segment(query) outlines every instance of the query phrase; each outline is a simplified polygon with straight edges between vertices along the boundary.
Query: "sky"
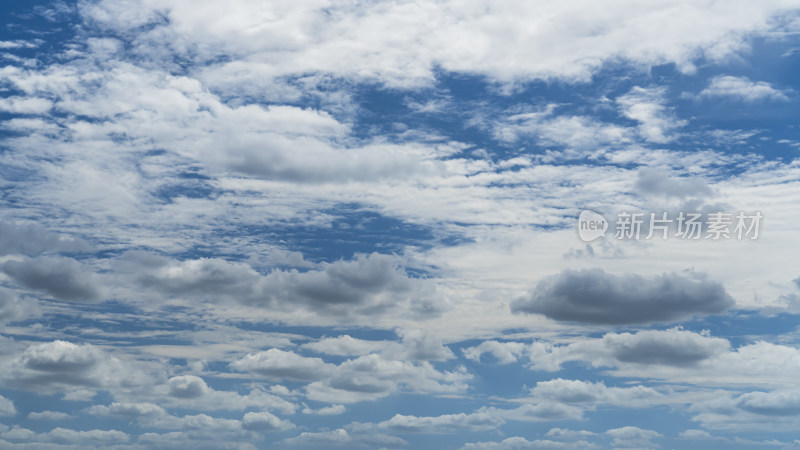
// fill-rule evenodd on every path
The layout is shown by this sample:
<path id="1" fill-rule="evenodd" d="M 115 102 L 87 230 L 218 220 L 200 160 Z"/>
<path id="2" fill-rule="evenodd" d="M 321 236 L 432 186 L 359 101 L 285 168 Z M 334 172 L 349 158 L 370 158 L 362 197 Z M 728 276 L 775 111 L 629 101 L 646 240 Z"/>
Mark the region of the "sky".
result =
<path id="1" fill-rule="evenodd" d="M 800 134 L 800 1 L 575 0 L 571 2 L 463 0 L 372 1 L 146 0 L 4 1 L 0 31 L 0 447 L 12 449 L 304 449 L 308 448 L 431 449 L 800 449 Z"/>

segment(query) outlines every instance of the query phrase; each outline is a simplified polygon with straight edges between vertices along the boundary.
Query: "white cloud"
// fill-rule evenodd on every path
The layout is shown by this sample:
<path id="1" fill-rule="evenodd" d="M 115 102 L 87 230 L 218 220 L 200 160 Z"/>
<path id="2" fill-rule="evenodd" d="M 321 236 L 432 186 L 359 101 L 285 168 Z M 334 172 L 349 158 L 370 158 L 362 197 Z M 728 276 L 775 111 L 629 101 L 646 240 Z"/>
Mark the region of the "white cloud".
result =
<path id="1" fill-rule="evenodd" d="M 280 419 L 271 413 L 265 411 L 263 412 L 249 412 L 245 414 L 242 420 L 242 425 L 245 429 L 262 432 L 270 431 L 283 430 L 289 429 L 295 427 L 292 423 L 288 421 Z"/>
<path id="2" fill-rule="evenodd" d="M 73 418 L 73 416 L 63 412 L 57 411 L 53 411 L 45 410 L 47 411 L 35 412 L 30 412 L 28 415 L 28 419 L 34 420 L 38 420 L 55 421 L 64 420 Z"/>
<path id="3" fill-rule="evenodd" d="M 17 412 L 15 407 L 12 401 L 0 395 L 0 416 L 14 416 Z"/>
<path id="4" fill-rule="evenodd" d="M 525 345 L 517 342 L 502 342 L 491 340 L 483 342 L 477 346 L 465 348 L 463 352 L 466 358 L 480 363 L 482 355 L 489 353 L 496 358 L 500 364 L 509 364 L 517 361 L 518 357 L 522 354 L 525 349 Z"/>
<path id="5" fill-rule="evenodd" d="M 766 32 L 774 26 L 769 20 L 793 6 L 773 0 L 731 9 L 720 2 L 686 7 L 663 1 L 639 5 L 624 0 L 575 4 L 499 2 L 379 3 L 367 5 L 344 3 L 333 5 L 321 1 L 289 6 L 257 4 L 249 0 L 235 1 L 223 13 L 203 2 L 141 0 L 123 3 L 107 1 L 83 6 L 82 13 L 95 24 L 135 38 L 133 53 L 168 67 L 177 58 L 190 58 L 194 64 L 206 64 L 225 54 L 229 59 L 204 70 L 201 76 L 211 85 L 255 94 L 286 76 L 315 74 L 378 81 L 392 87 L 413 87 L 432 83 L 434 68 L 483 75 L 505 82 L 541 78 L 585 81 L 607 61 L 630 61 L 642 68 L 672 62 L 688 73 L 693 70 L 692 62 L 701 55 L 716 61 L 747 48 L 746 39 L 749 35 Z"/>
<path id="6" fill-rule="evenodd" d="M 665 105 L 665 98 L 666 90 L 660 87 L 646 88 L 636 86 L 626 94 L 617 98 L 616 101 L 623 115 L 628 118 L 639 122 L 638 129 L 641 136 L 647 141 L 655 143 L 666 143 L 674 139 L 673 131 L 687 124 L 689 122 L 677 118 L 673 112 Z"/>
<path id="7" fill-rule="evenodd" d="M 657 446 L 651 441 L 663 435 L 652 430 L 643 429 L 633 426 L 627 426 L 608 430 L 604 433 L 614 439 L 610 444 L 616 448 L 652 448 Z"/>
<path id="8" fill-rule="evenodd" d="M 60 340 L 31 345 L 22 353 L 6 363 L 3 377 L 8 384 L 16 387 L 44 392 L 52 392 L 72 387 L 87 388 L 134 388 L 152 383 L 153 379 L 133 362 L 120 359 L 91 344 L 77 344 Z"/>
<path id="9" fill-rule="evenodd" d="M 698 95 L 700 97 L 727 97 L 749 102 L 755 102 L 767 100 L 780 101 L 788 101 L 787 91 L 776 89 L 766 82 L 754 82 L 746 77 L 724 76 L 716 76 L 710 81 L 709 86 L 701 91 Z"/>

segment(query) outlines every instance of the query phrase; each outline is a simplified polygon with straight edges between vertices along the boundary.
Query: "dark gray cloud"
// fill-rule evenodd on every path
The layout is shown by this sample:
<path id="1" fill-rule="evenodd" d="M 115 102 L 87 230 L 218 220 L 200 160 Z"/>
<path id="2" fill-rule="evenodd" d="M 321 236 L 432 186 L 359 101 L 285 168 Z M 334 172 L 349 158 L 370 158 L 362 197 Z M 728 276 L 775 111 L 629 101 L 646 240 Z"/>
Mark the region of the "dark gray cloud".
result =
<path id="1" fill-rule="evenodd" d="M 795 285 L 799 288 L 800 288 L 800 277 L 797 278 L 793 280 L 793 281 Z"/>
<path id="2" fill-rule="evenodd" d="M 48 231 L 42 226 L 38 224 L 20 224 L 0 220 L 0 255 L 19 254 L 34 256 L 46 251 L 87 251 L 91 249 L 90 245 L 82 240 L 60 236 Z"/>
<path id="3" fill-rule="evenodd" d="M 174 296 L 205 296 L 212 299 L 228 299 L 248 306 L 284 309 L 304 306 L 316 312 L 337 316 L 382 314 L 406 301 L 411 313 L 428 317 L 440 314 L 441 310 L 432 304 L 432 288 L 422 280 L 410 278 L 394 256 L 380 254 L 360 255 L 349 261 L 341 260 L 320 265 L 317 269 L 304 271 L 275 269 L 264 276 L 245 263 L 232 262 L 216 258 L 203 258 L 194 260 L 178 261 L 150 254 L 132 253 L 124 257 L 121 269 L 135 272 L 138 285 Z"/>
<path id="4" fill-rule="evenodd" d="M 675 274 L 663 274 L 649 279 L 635 274 L 616 275 L 607 273 L 600 269 L 578 270 L 568 270 L 542 280 L 530 294 L 511 303 L 512 312 L 521 313 L 542 314 L 554 320 L 613 325 L 683 320 L 697 314 L 720 314 L 735 303 L 719 283 L 696 277 L 689 278 Z"/>
<path id="5" fill-rule="evenodd" d="M 728 343 L 725 339 L 714 338 L 676 329 L 663 331 L 647 330 L 633 335 L 628 333 L 618 334 L 609 334 L 603 337 L 602 341 L 606 351 L 618 361 L 623 363 L 652 364 L 680 367 L 691 366 L 728 350 Z"/>
<path id="6" fill-rule="evenodd" d="M 643 168 L 638 171 L 638 175 L 635 187 L 638 192 L 681 198 L 690 197 L 704 197 L 712 194 L 711 190 L 703 181 L 696 179 L 670 177 L 669 172 L 650 168 Z"/>
<path id="7" fill-rule="evenodd" d="M 56 299 L 75 301 L 97 301 L 100 297 L 99 288 L 91 271 L 72 258 L 44 256 L 20 261 L 9 261 L 0 266 L 3 271 L 24 287 L 34 290 L 43 291 Z"/>

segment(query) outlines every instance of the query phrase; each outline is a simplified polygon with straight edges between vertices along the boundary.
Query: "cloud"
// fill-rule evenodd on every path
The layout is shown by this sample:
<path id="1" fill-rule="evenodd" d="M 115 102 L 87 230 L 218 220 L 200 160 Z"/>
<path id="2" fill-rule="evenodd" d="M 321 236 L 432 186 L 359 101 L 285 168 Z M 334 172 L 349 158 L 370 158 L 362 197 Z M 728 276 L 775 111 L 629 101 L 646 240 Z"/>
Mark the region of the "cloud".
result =
<path id="1" fill-rule="evenodd" d="M 312 382 L 304 387 L 309 399 L 329 403 L 348 403 L 372 400 L 384 397 L 400 390 L 422 393 L 451 393 L 460 392 L 467 388 L 466 381 L 471 378 L 461 367 L 452 372 L 439 372 L 427 361 L 419 362 L 391 359 L 387 356 L 371 354 L 347 360 L 338 365 L 328 363 L 320 358 L 303 356 L 293 352 L 276 349 L 271 349 L 266 351 L 249 354 L 231 363 L 231 368 L 274 380 L 286 380 Z"/>
<path id="2" fill-rule="evenodd" d="M 518 357 L 525 351 L 525 344 L 514 342 L 501 342 L 490 340 L 483 342 L 477 346 L 465 348 L 462 351 L 466 358 L 480 363 L 482 355 L 489 353 L 495 357 L 500 364 L 509 364 L 517 361 Z"/>
<path id="3" fill-rule="evenodd" d="M 705 197 L 712 195 L 712 190 L 701 180 L 694 178 L 671 178 L 669 172 L 651 168 L 640 168 L 637 173 L 637 177 L 634 188 L 639 192 L 664 196 L 681 198 L 692 197 Z"/>
<path id="4" fill-rule="evenodd" d="M 780 389 L 766 392 L 762 391 L 754 391 L 737 395 L 731 394 L 695 403 L 688 410 L 696 415 L 691 419 L 706 428 L 721 430 L 750 430 L 793 431 L 800 415 L 800 391 L 793 387 L 788 389 Z"/>
<path id="5" fill-rule="evenodd" d="M 613 438 L 611 445 L 617 448 L 653 448 L 658 446 L 651 441 L 663 435 L 653 430 L 642 429 L 634 426 L 626 426 L 624 427 L 608 430 L 604 433 Z"/>
<path id="6" fill-rule="evenodd" d="M 506 421 L 500 415 L 491 410 L 481 410 L 468 414 L 463 413 L 455 414 L 450 414 L 432 417 L 421 417 L 397 414 L 387 421 L 376 424 L 376 428 L 390 431 L 394 433 L 452 433 L 464 430 L 471 430 L 475 431 L 496 429 Z"/>
<path id="7" fill-rule="evenodd" d="M 724 76 L 716 76 L 710 81 L 709 86 L 701 91 L 698 95 L 701 98 L 726 97 L 752 103 L 755 102 L 768 100 L 777 101 L 789 101 L 788 91 L 784 91 L 773 88 L 769 83 L 763 82 L 754 82 L 746 77 Z"/>
<path id="8" fill-rule="evenodd" d="M 264 411 L 262 412 L 249 412 L 245 414 L 242 420 L 242 424 L 243 428 L 253 431 L 264 432 L 290 429 L 295 426 L 289 421 L 279 419 L 279 418 L 268 412 Z"/>
<path id="9" fill-rule="evenodd" d="M 69 414 L 63 412 L 46 410 L 39 412 L 30 412 L 27 417 L 31 420 L 37 420 L 54 421 L 65 420 L 75 418 Z"/>
<path id="10" fill-rule="evenodd" d="M 596 444 L 583 440 L 568 442 L 567 443 L 550 440 L 535 440 L 531 441 L 521 437 L 511 437 L 499 442 L 482 442 L 468 443 L 461 447 L 462 450 L 527 450 L 540 449 L 544 450 L 549 449 L 590 449 L 599 448 Z"/>
<path id="11" fill-rule="evenodd" d="M 266 351 L 248 355 L 230 364 L 233 368 L 243 371 L 248 371 L 261 376 L 278 380 L 285 379 L 296 381 L 308 381 L 317 380 L 324 377 L 335 369 L 335 365 L 326 363 L 320 358 L 302 356 L 290 351 L 285 351 L 273 348 Z"/>
<path id="12" fill-rule="evenodd" d="M 91 246 L 81 239 L 59 235 L 49 232 L 45 227 L 38 223 L 22 224 L 11 221 L 0 220 L 0 255 L 7 255 L 20 254 L 30 256 L 34 256 L 46 251 L 60 251 L 69 252 L 90 250 Z"/>
<path id="13" fill-rule="evenodd" d="M 674 63 L 685 72 L 693 71 L 693 61 L 701 55 L 711 60 L 720 60 L 747 48 L 746 37 L 773 29 L 771 18 L 782 14 L 791 7 L 779 2 L 762 2 L 733 10 L 713 2 L 699 7 L 675 9 L 671 3 L 653 3 L 641 8 L 632 8 L 625 2 L 582 2 L 578 4 L 522 4 L 515 2 L 425 2 L 418 4 L 330 5 L 323 1 L 300 6 L 274 6 L 255 8 L 251 1 L 239 0 L 222 13 L 202 3 L 173 0 L 156 4 L 147 1 L 119 2 L 105 1 L 82 5 L 81 14 L 92 27 L 111 31 L 118 36 L 129 36 L 132 56 L 169 68 L 180 60 L 195 65 L 207 65 L 200 75 L 213 89 L 240 90 L 249 95 L 289 77 L 309 74 L 378 82 L 394 89 L 432 85 L 436 68 L 450 72 L 473 73 L 510 83 L 515 80 L 550 79 L 585 81 L 607 61 L 626 61 L 644 69 L 654 65 Z M 403 32 L 393 32 L 390 25 L 402 26 Z M 499 33 L 496 23 L 505 24 Z"/>
<path id="14" fill-rule="evenodd" d="M 677 119 L 673 113 L 665 106 L 665 89 L 660 87 L 654 88 L 643 88 L 638 86 L 633 88 L 626 94 L 617 98 L 616 101 L 623 115 L 628 118 L 639 122 L 638 129 L 641 136 L 647 141 L 657 143 L 667 143 L 674 139 L 672 131 L 687 124 L 687 121 Z"/>
<path id="15" fill-rule="evenodd" d="M 50 342 L 30 345 L 26 350 L 6 364 L 3 377 L 8 384 L 18 388 L 48 392 L 60 391 L 72 387 L 103 388 L 132 388 L 145 384 L 151 384 L 152 380 L 140 369 L 130 362 L 121 360 L 90 344 L 77 344 L 60 340 Z"/>
<path id="16" fill-rule="evenodd" d="M 8 275 L 23 286 L 30 289 L 42 291 L 60 300 L 91 302 L 100 299 L 101 293 L 95 274 L 86 267 L 72 258 L 43 256 L 19 261 L 13 260 L 5 262 L 0 268 Z"/>
<path id="17" fill-rule="evenodd" d="M 16 409 L 12 401 L 0 395 L 0 416 L 13 416 L 17 414 Z"/>
<path id="18" fill-rule="evenodd" d="M 567 380 L 559 378 L 551 380 L 537 382 L 536 386 L 530 390 L 532 397 L 573 404 L 610 404 L 623 405 L 627 407 L 647 407 L 662 399 L 662 394 L 651 388 L 643 386 L 635 386 L 627 388 L 613 387 L 607 387 L 602 381 L 595 383 L 577 380 Z"/>
<path id="19" fill-rule="evenodd" d="M 690 318 L 695 315 L 722 313 L 735 303 L 721 285 L 703 278 L 690 278 L 675 274 L 663 274 L 650 279 L 634 274 L 616 275 L 607 273 L 600 269 L 577 270 L 567 270 L 542 280 L 530 294 L 511 303 L 511 310 L 515 313 L 542 314 L 554 320 L 609 325 L 676 321 Z"/>
<path id="20" fill-rule="evenodd" d="M 433 286 L 423 280 L 409 277 L 396 257 L 382 254 L 358 255 L 351 261 L 341 260 L 322 264 L 319 269 L 302 271 L 275 269 L 265 275 L 256 272 L 249 264 L 226 261 L 218 258 L 207 258 L 179 261 L 147 254 L 135 253 L 124 258 L 125 269 L 134 271 L 138 285 L 176 297 L 200 296 L 217 301 L 223 300 L 236 302 L 250 307 L 294 311 L 300 306 L 311 314 L 327 318 L 338 318 L 379 315 L 404 306 L 408 314 L 435 315 L 440 313 L 436 308 L 420 309 L 432 300 Z"/>
<path id="21" fill-rule="evenodd" d="M 303 448 L 316 447 L 330 448 L 331 447 L 342 447 L 351 448 L 355 447 L 378 448 L 403 448 L 407 446 L 407 442 L 401 438 L 384 434 L 365 433 L 349 432 L 344 429 L 340 428 L 335 430 L 319 432 L 303 432 L 298 436 L 286 439 L 284 442 L 290 445 L 299 446 Z"/>
<path id="22" fill-rule="evenodd" d="M 0 325 L 33 317 L 37 317 L 41 313 L 38 302 L 34 299 L 27 298 L 23 299 L 18 298 L 13 292 L 7 289 L 0 287 Z"/>
<path id="23" fill-rule="evenodd" d="M 346 407 L 343 405 L 331 405 L 333 406 L 318 408 L 320 409 L 312 409 L 307 407 L 302 410 L 302 414 L 319 415 L 325 416 L 332 415 L 340 415 L 346 411 Z"/>

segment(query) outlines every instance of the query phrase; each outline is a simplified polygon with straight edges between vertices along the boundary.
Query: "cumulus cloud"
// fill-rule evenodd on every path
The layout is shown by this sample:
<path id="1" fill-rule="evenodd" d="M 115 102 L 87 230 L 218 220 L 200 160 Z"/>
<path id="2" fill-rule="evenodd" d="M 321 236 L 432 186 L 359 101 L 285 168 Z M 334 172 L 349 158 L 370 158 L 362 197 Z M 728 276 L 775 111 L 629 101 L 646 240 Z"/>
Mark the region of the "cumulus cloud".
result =
<path id="1" fill-rule="evenodd" d="M 26 319 L 31 317 L 35 317 L 40 314 L 40 310 L 37 300 L 28 298 L 20 299 L 10 290 L 0 287 L 0 325 L 7 323 Z"/>
<path id="2" fill-rule="evenodd" d="M 91 249 L 90 245 L 81 239 L 59 235 L 49 232 L 43 225 L 36 223 L 26 224 L 0 220 L 0 255 L 19 254 L 30 256 L 34 256 L 46 251 L 86 251 Z"/>
<path id="3" fill-rule="evenodd" d="M 11 416 L 16 415 L 17 411 L 12 401 L 0 395 L 0 416 Z"/>
<path id="4" fill-rule="evenodd" d="M 596 444 L 583 440 L 573 441 L 568 443 L 551 440 L 529 440 L 522 437 L 510 437 L 498 442 L 478 442 L 468 443 L 461 447 L 462 450 L 511 450 L 544 449 L 590 449 L 599 448 Z"/>
<path id="5" fill-rule="evenodd" d="M 616 275 L 607 273 L 601 269 L 579 270 L 566 270 L 559 274 L 543 279 L 530 294 L 513 302 L 511 308 L 514 313 L 542 314 L 554 320 L 598 324 L 625 324 L 674 321 L 690 318 L 695 315 L 721 313 L 733 305 L 734 301 L 720 284 L 698 277 L 691 278 L 672 273 L 649 278 L 634 274 Z"/>
<path id="6" fill-rule="evenodd" d="M 659 433 L 652 430 L 643 429 L 633 426 L 627 426 L 619 428 L 607 430 L 605 434 L 613 438 L 611 445 L 617 448 L 652 448 L 657 446 L 652 440 L 663 436 Z"/>
<path id="7" fill-rule="evenodd" d="M 265 412 L 249 412 L 245 414 L 242 420 L 242 427 L 248 430 L 263 432 L 282 430 L 293 428 L 294 426 L 290 421 L 282 420 L 269 412 L 263 411 Z"/>
<path id="8" fill-rule="evenodd" d="M 13 260 L 6 262 L 0 266 L 4 272 L 24 287 L 35 290 L 42 291 L 55 298 L 63 300 L 89 302 L 98 300 L 101 295 L 101 290 L 96 276 L 91 270 L 72 258 L 43 256 L 21 261 Z"/>
<path id="9" fill-rule="evenodd" d="M 401 438 L 384 434 L 349 432 L 344 429 L 340 428 L 331 431 L 313 432 L 304 432 L 295 437 L 287 438 L 284 442 L 293 446 L 298 446 L 302 448 L 319 447 L 327 448 L 334 447 L 339 447 L 352 448 L 356 447 L 377 448 L 403 448 L 407 446 L 407 442 Z"/>
<path id="10" fill-rule="evenodd" d="M 266 351 L 247 355 L 231 364 L 232 367 L 238 370 L 247 371 L 269 378 L 278 380 L 285 379 L 296 381 L 308 381 L 320 379 L 333 371 L 336 366 L 325 362 L 320 358 L 302 356 L 290 351 L 285 351 L 273 348 Z"/>
<path id="11" fill-rule="evenodd" d="M 464 348 L 463 352 L 466 358 L 480 363 L 482 355 L 489 353 L 495 357 L 500 364 L 509 364 L 517 361 L 518 357 L 524 352 L 525 348 L 524 344 L 516 342 L 502 342 L 491 340 L 480 343 L 478 346 Z"/>
<path id="12" fill-rule="evenodd" d="M 704 89 L 699 93 L 699 97 L 726 97 L 736 99 L 747 102 L 754 102 L 767 100 L 780 101 L 788 101 L 787 91 L 784 91 L 773 88 L 769 83 L 763 82 L 754 82 L 746 77 L 724 76 L 716 76 L 710 82 L 708 87 Z"/>
<path id="13" fill-rule="evenodd" d="M 75 387 L 98 388 L 132 388 L 153 382 L 148 375 L 133 363 L 119 359 L 90 344 L 77 344 L 60 340 L 50 342 L 30 345 L 26 350 L 6 364 L 3 377 L 10 385 L 21 388 L 50 392 Z"/>
<path id="14" fill-rule="evenodd" d="M 537 382 L 536 386 L 529 391 L 533 397 L 547 399 L 565 403 L 580 404 L 610 404 L 623 405 L 629 407 L 644 407 L 649 406 L 662 398 L 662 394 L 651 388 L 643 386 L 635 386 L 626 388 L 614 387 L 608 387 L 602 382 L 595 383 L 577 380 L 567 380 L 559 378 L 553 380 Z"/>
<path id="15" fill-rule="evenodd" d="M 433 296 L 433 286 L 425 281 L 409 277 L 395 256 L 380 254 L 360 255 L 349 261 L 341 260 L 323 264 L 319 269 L 303 271 L 275 269 L 265 275 L 256 272 L 249 264 L 225 261 L 217 258 L 207 258 L 179 261 L 147 254 L 138 253 L 127 256 L 125 260 L 128 270 L 133 268 L 138 283 L 142 286 L 174 296 L 201 296 L 215 300 L 223 299 L 258 308 L 275 308 L 279 310 L 293 310 L 299 306 L 314 314 L 327 317 L 342 317 L 352 315 L 378 315 L 403 305 L 414 314 L 419 303 Z M 435 309 L 423 314 L 439 314 Z"/>
<path id="16" fill-rule="evenodd" d="M 735 395 L 722 396 L 693 404 L 688 410 L 696 414 L 692 419 L 707 428 L 721 430 L 763 430 L 784 431 L 793 430 L 800 414 L 800 391 L 794 388 L 769 391 L 756 391 Z"/>

